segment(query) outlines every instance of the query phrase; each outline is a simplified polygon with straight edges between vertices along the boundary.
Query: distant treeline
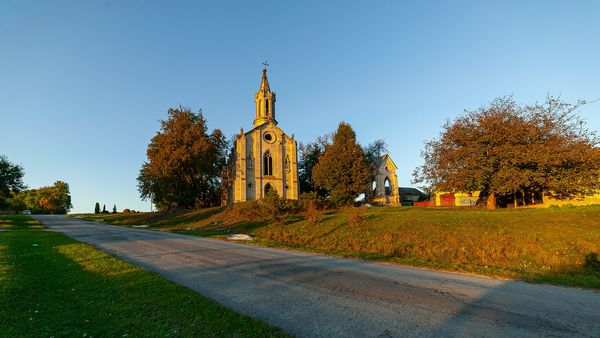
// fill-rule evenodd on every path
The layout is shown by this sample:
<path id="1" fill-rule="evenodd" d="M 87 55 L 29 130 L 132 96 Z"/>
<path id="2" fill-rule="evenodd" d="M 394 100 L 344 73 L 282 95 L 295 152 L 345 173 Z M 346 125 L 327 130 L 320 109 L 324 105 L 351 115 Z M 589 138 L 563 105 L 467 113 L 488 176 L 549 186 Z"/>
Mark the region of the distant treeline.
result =
<path id="1" fill-rule="evenodd" d="M 23 181 L 24 171 L 23 166 L 11 163 L 5 155 L 0 155 L 0 209 L 7 213 L 18 212 L 25 210 L 29 210 L 33 213 L 44 214 L 64 214 L 69 212 L 72 207 L 69 186 L 66 182 L 56 181 L 53 186 L 47 186 L 35 189 L 28 189 Z"/>
<path id="2" fill-rule="evenodd" d="M 69 186 L 67 183 L 60 181 L 56 181 L 53 186 L 48 186 L 35 189 L 27 189 L 14 194 L 10 200 L 11 207 L 15 210 L 19 211 L 26 210 L 31 210 L 32 213 L 43 214 L 65 214 L 69 212 L 72 207 Z"/>

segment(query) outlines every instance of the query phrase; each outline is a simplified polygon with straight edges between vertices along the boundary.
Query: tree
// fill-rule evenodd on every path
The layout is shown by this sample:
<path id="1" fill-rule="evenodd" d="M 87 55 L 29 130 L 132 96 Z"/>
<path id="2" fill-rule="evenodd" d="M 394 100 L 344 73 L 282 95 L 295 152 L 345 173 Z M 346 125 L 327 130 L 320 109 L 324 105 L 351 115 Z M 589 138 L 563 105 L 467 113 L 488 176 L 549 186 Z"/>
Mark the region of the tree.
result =
<path id="1" fill-rule="evenodd" d="M 161 128 L 152 139 L 147 150 L 147 161 L 143 164 L 138 177 L 138 189 L 142 198 L 151 200 L 161 210 L 176 208 L 190 208 L 196 206 L 218 205 L 220 201 L 220 176 L 225 163 L 227 147 L 226 139 L 220 130 L 216 129 L 208 134 L 205 120 L 201 113 L 196 114 L 187 109 L 181 108 L 168 110 L 168 119 L 161 121 Z"/>
<path id="2" fill-rule="evenodd" d="M 385 141 L 386 140 L 380 139 L 377 140 L 371 143 L 365 148 L 363 150 L 367 159 L 373 161 L 374 159 L 382 156 L 388 152 L 388 146 Z"/>
<path id="3" fill-rule="evenodd" d="M 115 204 L 113 207 L 112 213 L 115 214 L 117 213 L 117 208 Z"/>
<path id="4" fill-rule="evenodd" d="M 106 211 L 106 206 L 104 203 L 102 211 L 103 214 L 108 213 L 107 209 Z"/>
<path id="5" fill-rule="evenodd" d="M 366 191 L 369 187 L 369 178 L 370 172 L 369 167 L 365 159 L 365 155 L 361 147 L 356 141 L 356 134 L 348 123 L 341 122 L 337 130 L 333 136 L 333 140 L 331 144 L 326 146 L 323 155 L 319 157 L 317 164 L 313 167 L 312 177 L 315 185 L 320 188 L 326 190 L 332 202 L 340 205 L 352 203 L 358 195 Z"/>
<path id="6" fill-rule="evenodd" d="M 327 193 L 322 190 L 320 191 L 315 185 L 312 178 L 313 169 L 319 159 L 323 154 L 327 145 L 331 144 L 331 135 L 320 136 L 313 142 L 307 143 L 306 145 L 302 144 L 299 145 L 299 151 L 300 157 L 298 165 L 298 173 L 300 192 L 310 192 L 314 191 L 319 193 L 319 195 L 323 195 Z"/>
<path id="7" fill-rule="evenodd" d="M 96 202 L 94 212 L 95 214 L 99 214 L 100 212 L 100 206 L 98 202 Z"/>
<path id="8" fill-rule="evenodd" d="M 438 138 L 427 141 L 423 152 L 424 164 L 414 171 L 414 182 L 428 183 L 432 191 L 464 192 L 481 191 L 488 197 L 488 209 L 496 208 L 496 196 L 514 196 L 520 192 L 524 198 L 528 195 L 543 194 L 566 198 L 589 194 L 600 189 L 600 152 L 596 135 L 585 128 L 585 124 L 576 113 L 585 102 L 580 101 L 575 104 L 564 103 L 560 99 L 549 96 L 544 103 L 519 107 L 511 97 L 496 98 L 489 106 L 466 112 L 452 122 L 447 122 Z"/>
<path id="9" fill-rule="evenodd" d="M 16 165 L 10 162 L 5 155 L 0 155 L 0 208 L 7 207 L 8 205 L 8 200 L 13 194 L 17 193 L 26 187 L 22 180 L 24 173 L 23 169 L 20 165 Z"/>
<path id="10" fill-rule="evenodd" d="M 55 208 L 54 209 L 54 213 L 68 213 L 72 207 L 71 197 L 70 193 L 69 186 L 66 182 L 60 181 L 56 181 L 53 186 L 52 197 L 54 201 Z"/>
<path id="11" fill-rule="evenodd" d="M 56 181 L 53 186 L 47 186 L 36 189 L 30 189 L 21 191 L 13 195 L 11 202 L 14 208 L 17 210 L 29 209 L 36 213 L 43 214 L 64 214 L 69 212 L 72 207 L 69 187 L 67 183 L 60 181 Z"/>

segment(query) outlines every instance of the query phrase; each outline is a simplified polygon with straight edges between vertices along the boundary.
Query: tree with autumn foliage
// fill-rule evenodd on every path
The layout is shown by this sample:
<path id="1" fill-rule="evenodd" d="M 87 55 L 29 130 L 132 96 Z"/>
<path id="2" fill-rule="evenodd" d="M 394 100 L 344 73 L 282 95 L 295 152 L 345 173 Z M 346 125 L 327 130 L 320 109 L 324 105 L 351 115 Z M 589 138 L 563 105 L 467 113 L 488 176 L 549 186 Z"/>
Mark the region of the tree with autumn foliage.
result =
<path id="1" fill-rule="evenodd" d="M 196 206 L 218 205 L 220 195 L 219 186 L 221 172 L 225 163 L 227 144 L 225 137 L 219 129 L 215 129 L 209 135 L 206 121 L 201 113 L 196 113 L 181 107 L 177 109 L 168 109 L 168 119 L 161 121 L 161 128 L 152 139 L 147 150 L 147 161 L 143 164 L 138 177 L 138 189 L 142 198 L 151 200 L 161 210 L 176 208 L 190 208 Z"/>
<path id="2" fill-rule="evenodd" d="M 57 181 L 52 186 L 48 186 L 32 189 L 23 190 L 18 193 L 14 194 L 11 200 L 12 207 L 16 210 L 30 209 L 33 213 L 44 214 L 64 214 L 69 212 L 72 207 L 69 185 L 65 182 Z"/>
<path id="3" fill-rule="evenodd" d="M 361 147 L 356 140 L 356 134 L 349 124 L 341 122 L 338 127 L 332 138 L 332 143 L 325 146 L 324 152 L 319 158 L 312 171 L 312 178 L 315 186 L 326 191 L 331 201 L 339 205 L 348 204 L 353 203 L 358 196 L 369 189 L 370 181 L 369 183 L 370 172 L 365 155 Z"/>
<path id="4" fill-rule="evenodd" d="M 592 194 L 600 189 L 600 151 L 596 134 L 585 128 L 585 124 L 577 114 L 584 101 L 573 104 L 567 103 L 549 95 L 543 103 L 520 106 L 509 96 L 495 99 L 489 106 L 466 112 L 451 122 L 447 122 L 438 138 L 427 141 L 423 152 L 424 164 L 414 171 L 414 183 L 427 183 L 432 191 L 462 192 L 482 191 L 487 198 L 488 209 L 496 208 L 496 196 L 507 196 L 543 194 L 561 199 L 579 197 Z"/>

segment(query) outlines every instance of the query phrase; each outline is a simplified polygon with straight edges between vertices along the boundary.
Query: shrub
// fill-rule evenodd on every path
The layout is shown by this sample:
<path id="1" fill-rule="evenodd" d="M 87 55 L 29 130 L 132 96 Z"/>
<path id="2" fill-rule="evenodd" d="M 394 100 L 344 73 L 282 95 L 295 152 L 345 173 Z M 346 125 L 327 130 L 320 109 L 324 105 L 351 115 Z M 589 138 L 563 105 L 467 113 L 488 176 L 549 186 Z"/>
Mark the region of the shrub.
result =
<path id="1" fill-rule="evenodd" d="M 305 210 L 305 215 L 310 225 L 316 226 L 319 225 L 320 221 L 320 214 L 318 210 L 315 202 L 308 202 L 308 203 Z"/>
<path id="2" fill-rule="evenodd" d="M 584 268 L 589 271 L 595 272 L 596 273 L 600 273 L 600 261 L 598 258 L 598 254 L 594 252 L 590 252 L 592 253 L 587 254 L 585 258 Z"/>
<path id="3" fill-rule="evenodd" d="M 352 226 L 360 226 L 364 224 L 365 223 L 364 214 L 364 210 L 361 208 L 359 208 L 353 207 L 349 213 L 349 221 Z"/>

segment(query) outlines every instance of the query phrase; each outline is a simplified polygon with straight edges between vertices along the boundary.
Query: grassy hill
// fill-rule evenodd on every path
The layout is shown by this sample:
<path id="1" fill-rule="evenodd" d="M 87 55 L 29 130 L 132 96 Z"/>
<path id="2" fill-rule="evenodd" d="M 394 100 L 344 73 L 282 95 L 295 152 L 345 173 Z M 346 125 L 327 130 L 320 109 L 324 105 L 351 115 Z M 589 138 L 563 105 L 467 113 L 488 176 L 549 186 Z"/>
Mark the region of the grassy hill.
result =
<path id="1" fill-rule="evenodd" d="M 517 278 L 530 281 L 600 289 L 600 263 L 597 256 L 600 252 L 600 206 L 570 208 L 486 210 L 401 207 L 348 208 L 337 210 L 324 210 L 309 216 L 305 212 L 289 213 L 275 218 L 264 212 L 264 206 L 256 203 L 243 203 L 233 207 L 132 214 L 98 215 L 78 215 L 90 219 L 102 219 L 107 223 L 128 226 L 144 224 L 153 229 L 193 235 L 223 238 L 230 233 L 245 233 L 255 237 L 253 243 L 286 248 L 445 270 L 467 272 L 499 277 Z"/>

